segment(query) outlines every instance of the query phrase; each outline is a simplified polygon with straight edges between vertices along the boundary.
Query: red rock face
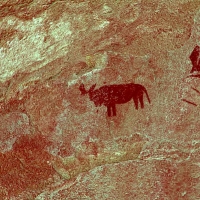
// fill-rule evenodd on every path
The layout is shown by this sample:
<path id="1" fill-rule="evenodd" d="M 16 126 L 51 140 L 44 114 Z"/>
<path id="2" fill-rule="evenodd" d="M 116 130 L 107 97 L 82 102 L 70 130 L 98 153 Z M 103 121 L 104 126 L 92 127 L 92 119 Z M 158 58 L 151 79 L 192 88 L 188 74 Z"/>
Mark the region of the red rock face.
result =
<path id="1" fill-rule="evenodd" d="M 200 178 L 199 174 L 200 168 L 199 161 L 200 157 L 199 110 L 200 99 L 199 62 L 200 17 L 199 12 L 200 5 L 198 0 L 183 1 L 112 1 L 106 2 L 98 1 L 9 1 L 5 0 L 0 3 L 0 38 L 0 184 L 0 199 L 14 199 L 19 200 L 34 199 L 38 200 L 91 199 L 114 199 L 125 200 L 157 199 L 176 200 L 183 199 L 187 200 L 200 199 Z"/>
<path id="2" fill-rule="evenodd" d="M 54 171 L 50 163 L 51 159 L 52 159 L 50 155 L 45 151 L 45 147 L 47 146 L 48 142 L 43 136 L 39 135 L 32 136 L 21 136 L 14 144 L 12 150 L 5 153 L 1 153 L 0 158 L 1 166 L 0 171 L 1 175 L 0 182 L 1 186 L 4 190 L 1 195 L 5 198 L 9 197 L 16 196 L 25 191 L 30 191 L 34 194 L 42 191 L 46 186 L 50 184 L 50 179 L 55 172 Z"/>

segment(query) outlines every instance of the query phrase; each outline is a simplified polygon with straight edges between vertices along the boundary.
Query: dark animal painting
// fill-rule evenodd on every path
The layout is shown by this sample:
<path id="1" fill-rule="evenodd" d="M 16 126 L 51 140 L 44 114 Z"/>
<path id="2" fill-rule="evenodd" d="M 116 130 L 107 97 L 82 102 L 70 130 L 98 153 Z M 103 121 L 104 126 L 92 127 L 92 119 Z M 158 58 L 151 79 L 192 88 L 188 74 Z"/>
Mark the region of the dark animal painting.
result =
<path id="1" fill-rule="evenodd" d="M 79 90 L 80 90 L 82 95 L 87 94 L 88 92 L 90 100 L 94 102 L 95 106 L 99 106 L 103 105 L 107 107 L 107 113 L 109 117 L 114 116 L 116 116 L 116 104 L 123 104 L 128 102 L 133 99 L 135 106 L 135 108 L 138 109 L 138 103 L 140 103 L 141 108 L 144 108 L 143 94 L 145 93 L 147 98 L 150 104 L 150 99 L 148 95 L 147 91 L 145 87 L 139 84 L 130 83 L 128 84 L 124 84 L 116 85 L 118 84 L 112 85 L 107 85 L 103 86 L 98 89 L 95 89 L 96 84 L 94 85 L 87 91 L 86 90 L 83 83 L 80 85 Z"/>

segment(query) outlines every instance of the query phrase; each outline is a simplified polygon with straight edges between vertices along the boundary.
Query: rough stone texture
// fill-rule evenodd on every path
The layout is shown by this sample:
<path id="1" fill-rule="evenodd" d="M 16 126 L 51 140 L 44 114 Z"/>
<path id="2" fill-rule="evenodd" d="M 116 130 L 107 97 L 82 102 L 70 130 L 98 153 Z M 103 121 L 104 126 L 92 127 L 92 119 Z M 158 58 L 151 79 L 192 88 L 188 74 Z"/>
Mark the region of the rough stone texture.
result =
<path id="1" fill-rule="evenodd" d="M 131 1 L 113 0 L 95 1 L 79 0 L 75 1 L 47 0 L 1 0 L 0 5 L 0 185 L 0 200 L 26 200 L 30 199 L 43 200 L 96 200 L 112 199 L 127 200 L 157 200 L 195 200 L 200 199 L 200 111 L 200 84 L 199 75 L 190 75 L 192 64 L 189 57 L 196 45 L 200 45 L 200 4 L 199 0 L 160 1 L 156 0 L 139 0 Z M 131 83 L 142 84 L 147 89 L 151 103 L 144 96 L 144 108 L 136 110 L 133 101 L 124 104 L 116 105 L 117 115 L 112 117 L 107 116 L 106 106 L 96 107 L 87 94 L 82 96 L 79 86 L 83 83 L 87 92 L 95 83 L 97 89 L 104 85 Z"/>

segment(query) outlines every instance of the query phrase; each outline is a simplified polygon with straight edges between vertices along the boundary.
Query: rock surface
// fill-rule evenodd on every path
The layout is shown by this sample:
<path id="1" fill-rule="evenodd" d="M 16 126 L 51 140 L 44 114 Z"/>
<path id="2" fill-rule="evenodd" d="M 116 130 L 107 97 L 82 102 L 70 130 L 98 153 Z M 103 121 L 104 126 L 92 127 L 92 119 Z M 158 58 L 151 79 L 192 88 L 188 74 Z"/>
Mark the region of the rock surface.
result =
<path id="1" fill-rule="evenodd" d="M 140 199 L 191 200 L 200 199 L 200 121 L 200 82 L 198 74 L 191 75 L 192 64 L 190 56 L 195 47 L 200 45 L 200 0 L 161 1 L 155 0 L 146 0 L 124 1 L 120 0 L 102 1 L 72 0 L 74 1 L 46 0 L 41 1 L 35 0 L 1 0 L 0 5 L 0 147 L 0 199 L 7 200 L 26 200 L 30 199 L 41 200 L 113 199 L 125 200 Z M 113 97 L 114 90 L 107 89 L 101 94 L 101 86 L 127 84 L 129 83 L 139 84 L 145 87 L 151 100 L 150 105 L 145 95 L 141 100 L 142 91 L 134 87 L 126 94 L 133 94 L 132 101 L 125 100 L 125 90 L 116 93 L 117 97 Z M 114 106 L 113 102 L 125 102 Z M 109 109 L 114 116 L 108 116 Z M 80 89 L 80 84 L 84 84 L 84 88 Z M 138 101 L 140 107 L 135 110 Z M 95 89 L 91 89 L 95 83 Z"/>

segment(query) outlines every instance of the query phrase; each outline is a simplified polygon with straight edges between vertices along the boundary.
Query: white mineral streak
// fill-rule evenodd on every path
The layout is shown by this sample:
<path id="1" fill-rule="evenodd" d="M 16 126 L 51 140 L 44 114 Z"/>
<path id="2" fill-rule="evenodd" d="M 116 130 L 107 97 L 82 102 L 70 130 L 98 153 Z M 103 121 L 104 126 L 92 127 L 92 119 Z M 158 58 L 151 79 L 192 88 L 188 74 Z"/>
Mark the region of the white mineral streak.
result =
<path id="1" fill-rule="evenodd" d="M 81 76 L 80 77 L 76 76 L 78 78 L 73 78 L 73 79 L 68 81 L 68 87 L 72 86 L 79 82 L 82 78 L 82 77 L 86 77 L 88 81 L 89 80 L 92 79 L 94 74 L 101 71 L 101 69 L 94 69 L 90 71 L 86 73 L 85 73 Z"/>
<path id="2" fill-rule="evenodd" d="M 13 19 L 14 20 L 9 20 L 6 17 L 0 24 L 0 26 L 11 30 L 14 26 L 14 29 L 24 34 L 22 40 L 16 36 L 11 40 L 7 42 L 7 48 L 0 47 L 0 82 L 4 82 L 18 71 L 25 71 L 27 68 L 29 72 L 42 67 L 48 63 L 58 58 L 67 54 L 72 37 L 71 24 L 67 19 L 62 19 L 56 23 L 49 24 L 49 28 L 43 28 L 48 27 L 45 23 L 43 18 L 34 18 L 30 21 L 24 21 Z M 40 62 L 34 67 L 29 67 L 37 62 Z M 46 41 L 44 40 L 47 35 L 50 38 Z M 4 24 L 7 19 L 9 23 Z"/>
<path id="3" fill-rule="evenodd" d="M 73 79 L 68 81 L 68 87 L 70 87 L 76 84 L 77 82 L 78 84 L 79 78 L 73 78 Z M 76 75 L 76 77 L 77 77 L 77 76 Z"/>
<path id="4" fill-rule="evenodd" d="M 79 159 L 73 156 L 66 157 L 61 159 L 63 164 L 63 166 L 61 167 L 57 166 L 56 161 L 53 165 L 54 168 L 63 178 L 68 180 L 77 175 L 83 172 L 88 171 L 99 166 L 106 165 L 104 164 L 109 164 L 118 163 L 130 160 L 134 160 L 138 157 L 144 143 L 142 142 L 137 142 L 132 145 L 128 147 L 125 147 L 123 150 L 119 151 L 109 151 L 101 153 L 96 156 L 92 155 L 87 155 L 85 158 L 86 162 L 83 164 L 80 163 Z"/>
<path id="5" fill-rule="evenodd" d="M 112 12 L 112 10 L 108 5 L 104 4 L 103 9 L 103 13 L 106 13 L 104 14 L 111 12 Z"/>
<path id="6" fill-rule="evenodd" d="M 72 186 L 73 186 L 74 182 L 67 182 L 69 183 L 65 184 L 57 189 L 55 189 L 52 193 L 51 191 L 50 196 L 48 191 L 46 191 L 44 192 L 39 195 L 34 199 L 37 200 L 45 200 L 47 199 L 47 195 L 49 195 L 49 199 L 51 200 L 55 199 L 56 196 L 58 199 L 58 195 L 60 198 L 59 193 L 59 191 L 66 190 Z M 79 176 L 75 179 L 78 181 L 79 181 L 80 177 Z"/>
<path id="7" fill-rule="evenodd" d="M 45 195 L 46 197 L 45 193 L 42 193 L 36 197 L 35 200 L 45 200 L 46 199 Z"/>
<path id="8" fill-rule="evenodd" d="M 82 75 L 87 77 L 89 78 L 93 78 L 91 77 L 95 74 L 93 73 L 100 72 L 102 70 L 100 69 L 95 69 L 91 71 L 84 74 Z"/>
<path id="9" fill-rule="evenodd" d="M 102 22 L 98 25 L 99 26 L 94 28 L 94 29 L 99 30 L 104 28 L 109 25 L 110 22 L 108 21 L 104 21 Z"/>
<path id="10" fill-rule="evenodd" d="M 75 74 L 74 73 L 72 77 L 68 82 L 68 87 L 70 87 L 76 84 L 81 81 L 84 77 L 88 80 L 95 79 L 95 75 L 97 79 L 98 77 L 98 73 L 107 66 L 108 56 L 106 52 L 105 52 L 102 54 L 96 55 L 95 66 L 94 66 L 95 68 L 91 70 L 90 71 L 85 73 L 80 76 L 78 76 Z"/>

